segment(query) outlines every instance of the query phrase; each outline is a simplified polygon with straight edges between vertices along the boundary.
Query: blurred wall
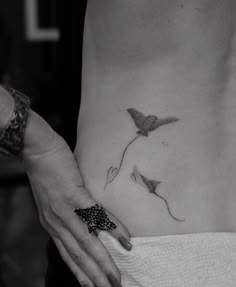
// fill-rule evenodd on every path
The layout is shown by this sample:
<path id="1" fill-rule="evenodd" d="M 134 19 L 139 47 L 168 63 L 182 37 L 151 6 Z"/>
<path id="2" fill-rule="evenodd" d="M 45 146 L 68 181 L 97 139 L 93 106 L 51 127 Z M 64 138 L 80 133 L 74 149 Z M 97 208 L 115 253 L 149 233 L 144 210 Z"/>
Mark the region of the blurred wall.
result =
<path id="1" fill-rule="evenodd" d="M 33 98 L 33 108 L 46 118 L 54 128 L 64 136 L 73 148 L 75 137 L 74 127 L 76 126 L 77 114 L 79 109 L 80 93 L 80 78 L 82 42 L 82 33 L 85 7 L 87 1 L 79 0 L 60 1 L 52 0 L 48 1 L 44 0 L 2 0 L 0 3 L 0 28 L 3 27 L 8 40 L 0 43 L 0 47 L 10 45 L 8 66 L 6 71 L 5 80 L 10 82 L 16 87 L 24 91 Z M 40 40 L 32 39 L 27 38 L 27 27 L 29 23 L 26 6 L 28 2 L 35 2 L 37 7 L 37 32 L 44 31 L 50 32 L 53 29 L 58 31 L 60 35 L 59 40 L 47 39 L 46 36 Z M 72 127 L 68 133 L 68 124 Z M 0 66 L 3 65 L 0 57 Z M 35 31 L 35 38 L 38 36 Z"/>
<path id="2" fill-rule="evenodd" d="M 77 120 L 80 98 L 81 58 L 83 25 L 86 1 L 80 0 L 59 1 L 53 0 L 1 0 L 0 5 L 0 82 L 5 82 L 27 93 L 33 100 L 32 107 L 50 123 L 56 131 L 64 137 L 72 149 L 75 145 Z M 3 276 L 6 287 L 12 287 L 16 285 L 20 287 L 42 287 L 46 266 L 45 247 L 48 237 L 39 224 L 37 212 L 26 176 L 20 162 L 0 158 L 0 272 Z M 26 14 L 26 5 L 29 1 L 37 3 L 36 12 L 31 30 L 26 29 L 30 22 Z M 59 35 L 49 37 L 52 31 L 57 31 Z M 4 286 L 0 279 L 0 287 Z"/>

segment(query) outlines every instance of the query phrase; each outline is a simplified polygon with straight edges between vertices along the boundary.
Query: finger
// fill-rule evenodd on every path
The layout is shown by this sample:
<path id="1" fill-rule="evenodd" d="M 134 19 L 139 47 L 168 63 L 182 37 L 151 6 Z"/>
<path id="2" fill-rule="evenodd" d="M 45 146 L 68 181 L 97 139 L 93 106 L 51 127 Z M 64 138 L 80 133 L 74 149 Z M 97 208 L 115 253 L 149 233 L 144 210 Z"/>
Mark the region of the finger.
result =
<path id="1" fill-rule="evenodd" d="M 82 287 L 93 287 L 95 286 L 88 277 L 79 266 L 77 266 L 71 258 L 70 256 L 59 239 L 55 238 L 53 238 L 54 241 L 64 262 L 65 262 L 70 269 L 71 271 L 74 275 L 79 283 Z"/>
<path id="2" fill-rule="evenodd" d="M 95 261 L 102 271 L 107 276 L 112 275 L 120 284 L 121 280 L 121 276 L 119 271 L 116 265 L 111 256 L 103 244 L 97 236 L 93 233 L 89 233 L 88 230 L 87 225 L 83 222 L 80 219 L 75 213 L 70 213 L 66 219 L 65 225 L 67 230 L 70 230 L 77 244 Z M 61 229 L 60 233 L 64 232 Z"/>
<path id="3" fill-rule="evenodd" d="M 130 236 L 128 231 L 126 227 L 111 214 L 110 212 L 106 211 L 108 215 L 109 218 L 116 224 L 117 228 L 108 231 L 115 239 L 117 239 L 122 246 L 124 248 L 128 251 L 132 250 L 132 246 L 130 242 Z M 88 196 L 88 191 L 84 188 L 80 188 L 80 195 L 77 193 L 75 197 L 73 198 L 73 202 L 68 202 L 68 204 L 72 204 L 72 208 L 76 207 L 77 208 L 85 208 L 90 207 L 96 204 L 92 197 Z M 86 199 L 83 203 L 82 205 L 81 201 L 81 194 L 84 194 L 84 199 L 86 194 Z M 85 223 L 84 226 L 86 226 Z"/>
<path id="4" fill-rule="evenodd" d="M 109 212 L 107 212 L 108 215 L 111 221 L 112 221 L 116 224 L 116 228 L 108 231 L 114 238 L 118 240 L 122 247 L 129 251 L 132 249 L 132 245 L 130 241 L 130 235 L 126 227 L 117 219 Z"/>
<path id="5" fill-rule="evenodd" d="M 98 287 L 107 287 L 114 286 L 116 287 L 121 286 L 119 278 L 116 277 L 111 269 L 102 270 L 101 266 L 95 262 L 95 260 L 87 253 L 85 251 L 71 234 L 67 230 L 63 230 L 60 234 L 60 239 L 64 247 L 69 254 L 74 263 L 79 266 L 92 282 Z M 113 284 L 108 283 L 112 277 Z M 96 254 L 100 254 L 101 250 L 97 250 Z M 92 242 L 88 242 L 89 246 L 92 247 Z M 98 243 L 100 241 L 97 239 Z M 103 249 L 107 252 L 105 248 Z"/>
<path id="6" fill-rule="evenodd" d="M 70 233 L 77 247 L 80 246 L 82 250 L 86 251 L 90 256 L 97 264 L 103 272 L 103 273 L 107 275 L 111 275 L 117 282 L 121 281 L 120 273 L 115 263 L 105 247 L 99 239 L 95 235 L 88 232 L 88 228 L 86 224 L 73 212 L 73 209 L 76 205 L 76 201 L 74 196 L 73 206 L 70 206 L 71 203 L 67 202 L 63 208 L 60 206 L 54 206 L 53 211 L 53 220 L 47 216 L 47 224 L 51 229 L 47 228 L 52 236 L 58 237 L 63 243 L 65 248 L 67 248 L 67 252 L 71 255 L 68 249 L 70 246 L 70 242 L 65 237 L 63 241 L 62 236 L 66 233 Z M 84 208 L 91 206 L 95 204 L 89 204 L 87 201 L 82 203 L 80 199 L 80 203 L 79 207 Z M 57 224 L 55 224 L 55 219 L 57 219 Z M 63 215 L 61 214 L 61 210 L 63 210 Z"/>

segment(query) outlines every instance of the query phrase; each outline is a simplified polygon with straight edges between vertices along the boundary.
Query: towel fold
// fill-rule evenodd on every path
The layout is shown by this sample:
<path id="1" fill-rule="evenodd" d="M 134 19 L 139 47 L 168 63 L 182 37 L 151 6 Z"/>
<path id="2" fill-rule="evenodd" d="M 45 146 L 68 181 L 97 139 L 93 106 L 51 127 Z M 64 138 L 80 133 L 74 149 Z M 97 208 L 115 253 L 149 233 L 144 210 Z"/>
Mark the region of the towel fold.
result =
<path id="1" fill-rule="evenodd" d="M 108 232 L 100 232 L 99 237 L 110 253 L 117 265 L 121 273 L 123 287 L 218 287 L 236 287 L 236 233 L 218 232 L 198 233 L 179 235 L 172 235 L 152 237 L 134 237 L 130 239 L 133 246 L 131 251 L 124 250 L 116 240 Z"/>

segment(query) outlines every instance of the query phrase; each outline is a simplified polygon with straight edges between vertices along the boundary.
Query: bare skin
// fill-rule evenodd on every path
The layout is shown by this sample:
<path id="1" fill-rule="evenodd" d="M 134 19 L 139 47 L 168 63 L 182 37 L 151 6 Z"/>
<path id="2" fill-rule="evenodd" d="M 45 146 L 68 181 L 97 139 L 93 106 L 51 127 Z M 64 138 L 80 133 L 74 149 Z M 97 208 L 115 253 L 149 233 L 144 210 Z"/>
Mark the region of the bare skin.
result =
<path id="1" fill-rule="evenodd" d="M 89 0 L 85 25 L 82 102 L 78 125 L 78 140 L 75 152 L 77 163 L 65 142 L 48 128 L 46 123 L 35 114 L 31 113 L 25 139 L 26 146 L 24 151 L 25 163 L 39 210 L 42 223 L 53 238 L 63 258 L 82 285 L 95 286 L 117 286 L 109 282 L 108 274 L 113 274 L 119 282 L 120 275 L 113 261 L 98 238 L 89 234 L 84 223 L 79 220 L 72 211 L 75 206 L 85 208 L 98 202 L 111 212 L 118 229 L 110 233 L 118 240 L 121 235 L 128 240 L 130 236 L 146 236 L 215 231 L 228 231 L 235 232 L 236 201 L 235 182 L 236 165 L 235 161 L 236 123 L 235 92 L 235 25 L 234 20 L 235 9 L 233 0 L 161 0 L 144 1 L 140 0 Z M 160 119 L 174 117 L 179 118 L 178 122 L 166 125 L 155 130 L 147 136 L 151 127 L 150 118 L 137 126 L 127 111 L 131 109 L 139 110 L 143 115 L 153 115 Z M 9 119 L 13 104 L 12 100 L 0 90 L 0 131 L 4 128 Z M 138 128 L 140 129 L 139 138 L 129 146 L 117 176 L 104 190 L 107 172 L 111 166 L 117 166 L 127 145 L 134 137 Z M 135 165 L 142 180 L 138 179 L 137 172 L 132 176 Z"/>
<path id="2" fill-rule="evenodd" d="M 34 197 L 38 208 L 40 220 L 43 226 L 54 241 L 63 259 L 77 279 L 81 286 L 98 287 L 103 287 L 120 286 L 121 277 L 118 268 L 106 249 L 97 236 L 97 233 L 89 233 L 88 226 L 72 211 L 76 208 L 87 208 L 93 206 L 97 203 L 85 188 L 83 182 L 76 159 L 66 143 L 41 117 L 31 110 L 30 111 L 24 136 L 24 148 L 22 152 L 21 162 L 24 166 L 30 181 Z M 13 111 L 14 103 L 13 99 L 10 95 L 4 88 L 0 86 L 0 131 L 4 129 L 8 123 Z M 126 250 L 130 250 L 132 246 L 128 244 L 129 238 L 129 233 L 123 224 L 107 211 L 108 217 L 115 223 L 116 228 L 108 231 Z"/>
<path id="3" fill-rule="evenodd" d="M 152 0 L 148 1 L 136 0 L 89 0 L 85 25 L 84 46 L 82 103 L 78 124 L 78 139 L 75 153 L 80 170 L 71 152 L 63 140 L 50 131 L 44 121 L 32 113 L 26 135 L 25 163 L 39 210 L 42 223 L 54 239 L 63 258 L 82 285 L 95 286 L 112 286 L 108 279 L 108 274 L 113 274 L 119 282 L 120 276 L 118 269 L 102 244 L 96 237 L 90 235 L 85 226 L 72 211 L 75 206 L 84 208 L 96 203 L 100 203 L 115 216 L 114 220 L 119 228 L 111 234 L 118 240 L 121 235 L 129 240 L 129 236 L 145 236 L 215 231 L 228 231 L 235 232 L 236 201 L 235 180 L 236 165 L 235 160 L 236 125 L 235 90 L 235 25 L 234 20 L 235 9 L 233 0 Z M 135 109 L 146 115 L 154 115 L 160 118 L 177 117 L 179 121 L 154 131 L 147 137 L 142 135 L 128 149 L 118 176 L 104 189 L 108 167 L 118 165 L 124 149 L 138 131 L 127 110 Z M 9 97 L 0 95 L 0 130 L 4 128 L 9 119 L 13 104 Z M 146 180 L 146 188 L 130 179 L 135 165 Z M 157 190 L 152 190 L 152 183 L 161 182 Z M 173 220 L 169 213 L 185 221 Z M 80 186 L 84 180 L 85 188 Z M 8 102 L 6 109 L 4 102 Z"/>
<path id="4" fill-rule="evenodd" d="M 85 22 L 82 91 L 82 101 L 78 123 L 78 136 L 75 154 L 77 158 L 86 187 L 96 200 L 114 213 L 116 217 L 124 223 L 132 236 L 153 236 L 202 232 L 236 232 L 236 191 L 236 158 L 235 145 L 236 141 L 235 74 L 235 9 L 233 1 L 211 0 L 170 0 L 164 1 L 118 0 L 89 0 Z M 140 136 L 127 150 L 118 175 L 104 188 L 109 167 L 118 167 L 125 147 L 135 136 L 137 128 L 126 109 L 134 108 L 146 115 L 155 115 L 159 118 L 174 116 L 178 118 L 178 122 L 164 126 L 150 133 L 148 137 Z M 158 193 L 166 202 L 132 180 L 130 176 L 135 165 L 146 178 L 160 182 Z M 185 221 L 174 220 L 167 211 L 167 204 L 173 215 Z"/>

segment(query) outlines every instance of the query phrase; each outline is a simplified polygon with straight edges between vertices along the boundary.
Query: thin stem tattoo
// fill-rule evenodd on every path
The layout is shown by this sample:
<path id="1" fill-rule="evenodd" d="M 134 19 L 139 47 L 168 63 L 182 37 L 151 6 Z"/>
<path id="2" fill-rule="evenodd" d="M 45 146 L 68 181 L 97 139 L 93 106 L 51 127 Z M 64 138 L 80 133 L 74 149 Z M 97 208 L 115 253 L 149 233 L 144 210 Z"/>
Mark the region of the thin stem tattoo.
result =
<path id="1" fill-rule="evenodd" d="M 123 151 L 121 158 L 120 164 L 119 164 L 118 168 L 115 168 L 111 167 L 108 169 L 107 176 L 107 180 L 105 184 L 104 189 L 105 189 L 107 184 L 112 182 L 118 174 L 119 173 L 123 163 L 124 159 L 124 157 L 130 145 L 142 135 L 140 134 L 139 134 L 129 142 Z"/>
<path id="2" fill-rule="evenodd" d="M 114 167 L 112 166 L 108 169 L 106 177 L 106 182 L 104 188 L 105 191 L 106 186 L 114 180 L 120 172 L 124 159 L 126 153 L 131 144 L 135 142 L 140 136 L 148 137 L 148 133 L 155 130 L 161 126 L 164 125 L 179 121 L 179 119 L 175 117 L 159 118 L 158 117 L 154 115 L 150 115 L 146 116 L 137 110 L 132 108 L 127 109 L 127 110 L 133 120 L 135 124 L 138 129 L 137 134 L 127 145 L 122 153 L 121 159 L 120 163 L 118 167 Z"/>
<path id="3" fill-rule="evenodd" d="M 153 194 L 163 200 L 165 203 L 169 214 L 174 220 L 182 222 L 186 220 L 184 219 L 179 219 L 174 216 L 171 211 L 169 207 L 169 205 L 166 199 L 162 196 L 158 194 L 157 189 L 157 188 L 161 183 L 160 181 L 152 180 L 149 179 L 143 175 L 139 173 L 139 172 L 136 166 L 134 166 L 133 171 L 131 175 L 131 179 L 136 183 L 146 188 L 149 192 L 149 193 Z"/>

